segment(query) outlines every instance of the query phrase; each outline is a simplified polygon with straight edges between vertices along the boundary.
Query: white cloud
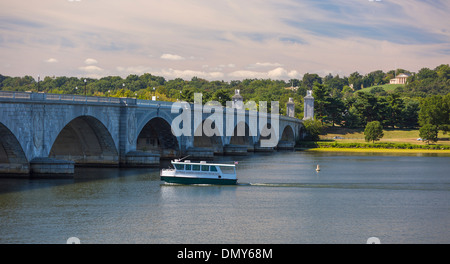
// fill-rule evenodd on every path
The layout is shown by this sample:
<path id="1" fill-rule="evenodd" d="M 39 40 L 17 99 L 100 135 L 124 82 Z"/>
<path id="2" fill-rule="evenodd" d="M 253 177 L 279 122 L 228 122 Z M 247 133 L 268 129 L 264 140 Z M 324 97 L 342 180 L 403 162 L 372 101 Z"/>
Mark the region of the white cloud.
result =
<path id="1" fill-rule="evenodd" d="M 267 73 L 261 72 L 252 71 L 244 70 L 238 70 L 240 71 L 235 71 L 228 74 L 229 77 L 237 79 L 251 79 L 256 78 L 258 79 L 267 78 Z"/>
<path id="2" fill-rule="evenodd" d="M 45 62 L 50 63 L 57 63 L 58 61 L 58 60 L 54 58 L 50 58 L 46 60 L 45 61 Z"/>
<path id="3" fill-rule="evenodd" d="M 79 67 L 79 70 L 89 73 L 100 73 L 104 71 L 105 70 L 97 66 L 93 65 L 90 65 L 88 66 Z"/>
<path id="4" fill-rule="evenodd" d="M 168 79 L 183 78 L 181 79 L 189 80 L 193 78 L 191 77 L 197 77 L 209 80 L 216 80 L 221 79 L 224 77 L 224 73 L 215 71 L 215 72 L 198 71 L 194 70 L 177 70 L 173 69 L 169 68 L 171 69 L 164 69 L 156 71 L 151 72 L 151 73 L 156 75 L 163 76 Z"/>
<path id="5" fill-rule="evenodd" d="M 87 58 L 84 62 L 85 64 L 90 65 L 96 64 L 99 62 L 95 59 L 91 58 Z"/>
<path id="6" fill-rule="evenodd" d="M 236 65 L 232 63 L 228 63 L 230 64 L 221 64 L 214 67 L 209 67 L 209 65 L 202 65 L 202 68 L 205 69 L 209 69 L 211 71 L 222 71 L 226 69 L 231 69 L 236 67 Z"/>
<path id="7" fill-rule="evenodd" d="M 262 62 L 257 62 L 257 63 L 250 65 L 249 64 L 249 68 L 253 68 L 270 67 L 279 67 L 283 66 L 282 64 L 278 63 Z"/>
<path id="8" fill-rule="evenodd" d="M 223 64 L 217 66 L 220 68 L 235 68 L 236 66 L 236 65 L 231 63 L 229 64 L 224 65 L 226 64 Z"/>
<path id="9" fill-rule="evenodd" d="M 146 66 L 137 66 L 123 67 L 121 66 L 116 68 L 116 69 L 120 74 L 125 76 L 131 74 L 137 74 L 141 75 L 145 73 L 151 73 L 152 75 L 161 76 L 167 79 L 171 79 L 180 78 L 187 80 L 191 80 L 193 76 L 209 80 L 216 80 L 221 79 L 225 77 L 224 73 L 217 71 L 206 71 L 188 70 L 190 69 L 182 70 L 178 70 L 170 68 L 168 69 L 157 69 Z"/>
<path id="10" fill-rule="evenodd" d="M 82 72 L 81 75 L 83 77 L 87 77 L 92 78 L 99 79 L 105 76 L 106 75 L 108 75 L 108 72 L 104 69 L 94 65 L 87 65 L 89 66 L 84 66 L 77 68 Z"/>
<path id="11" fill-rule="evenodd" d="M 147 66 L 131 66 L 127 67 L 120 66 L 116 67 L 116 69 L 119 73 L 120 75 L 124 76 L 131 74 L 136 74 L 141 75 L 145 73 L 148 73 L 152 71 L 152 68 Z"/>
<path id="12" fill-rule="evenodd" d="M 294 70 L 290 71 L 287 71 L 286 69 L 279 67 L 275 69 L 268 72 L 267 74 L 269 78 L 274 79 L 283 79 L 283 80 L 295 78 L 301 78 L 301 77 L 300 73 Z"/>
<path id="13" fill-rule="evenodd" d="M 171 54 L 165 53 L 167 54 L 162 54 L 160 58 L 165 60 L 169 60 L 176 61 L 185 60 L 185 58 L 179 55 Z"/>
<path id="14" fill-rule="evenodd" d="M 272 70 L 266 72 L 254 71 L 243 70 L 231 72 L 227 76 L 231 78 L 242 79 L 250 79 L 254 78 L 259 79 L 268 79 L 287 80 L 295 78 L 300 79 L 302 76 L 298 71 L 294 70 L 289 71 L 281 67 L 279 67 Z"/>

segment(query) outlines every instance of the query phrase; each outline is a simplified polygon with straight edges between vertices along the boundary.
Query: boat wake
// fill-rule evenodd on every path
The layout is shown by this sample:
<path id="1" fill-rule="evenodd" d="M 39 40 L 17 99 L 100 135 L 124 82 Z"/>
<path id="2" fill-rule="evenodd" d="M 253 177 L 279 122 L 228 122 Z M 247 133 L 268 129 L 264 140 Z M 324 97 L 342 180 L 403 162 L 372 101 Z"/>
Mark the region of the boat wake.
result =
<path id="1" fill-rule="evenodd" d="M 397 190 L 433 190 L 450 191 L 450 184 L 430 184 L 424 183 L 418 184 L 396 183 L 384 183 L 386 184 L 378 183 L 328 183 L 324 184 L 316 183 L 238 183 L 237 186 L 250 186 L 261 187 L 284 188 L 318 188 L 341 189 L 374 189 Z"/>
<path id="2" fill-rule="evenodd" d="M 328 183 L 324 184 L 318 183 L 251 183 L 239 182 L 235 185 L 226 185 L 204 184 L 192 184 L 188 185 L 175 183 L 164 183 L 160 185 L 165 186 L 186 186 L 209 187 L 215 186 L 226 187 L 231 187 L 235 186 L 242 187 L 259 187 L 282 188 L 287 188 L 324 189 L 356 189 L 354 190 L 363 189 L 402 190 L 421 190 L 444 191 L 450 191 L 450 184 L 439 184 L 425 183 L 417 184 L 395 183 L 388 183 L 384 184 L 376 183 Z"/>

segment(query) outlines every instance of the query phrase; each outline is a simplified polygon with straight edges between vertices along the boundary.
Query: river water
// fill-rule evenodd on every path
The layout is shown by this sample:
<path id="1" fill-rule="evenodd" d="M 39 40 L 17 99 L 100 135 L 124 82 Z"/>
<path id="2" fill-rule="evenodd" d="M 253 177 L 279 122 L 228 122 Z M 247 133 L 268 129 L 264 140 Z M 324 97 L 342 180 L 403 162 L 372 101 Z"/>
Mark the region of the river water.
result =
<path id="1" fill-rule="evenodd" d="M 312 243 L 365 243 L 369 237 L 378 237 L 382 243 L 450 243 L 450 156 L 434 156 L 296 152 L 276 152 L 238 157 L 215 157 L 216 162 L 226 162 L 239 161 L 238 170 L 239 186 L 186 186 L 165 184 L 159 180 L 159 169 L 115 169 L 77 168 L 74 179 L 0 179 L 0 243 L 65 243 L 69 237 L 78 237 L 82 243 Z M 320 164 L 321 172 L 315 172 L 316 164 Z"/>

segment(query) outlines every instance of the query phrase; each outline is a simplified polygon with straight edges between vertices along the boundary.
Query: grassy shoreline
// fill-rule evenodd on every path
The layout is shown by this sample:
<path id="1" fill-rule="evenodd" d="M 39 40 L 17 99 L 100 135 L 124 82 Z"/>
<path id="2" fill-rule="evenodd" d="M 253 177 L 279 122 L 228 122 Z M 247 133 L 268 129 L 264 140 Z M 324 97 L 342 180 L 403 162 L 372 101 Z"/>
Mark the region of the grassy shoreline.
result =
<path id="1" fill-rule="evenodd" d="M 391 142 L 373 143 L 346 142 L 328 141 L 311 141 L 307 142 L 300 142 L 297 146 L 299 150 L 313 151 L 320 152 L 344 152 L 367 153 L 413 153 L 420 154 L 418 153 L 427 154 L 450 154 L 450 146 L 448 145 L 434 144 L 436 145 L 424 145 L 405 143 L 395 143 Z"/>
<path id="2" fill-rule="evenodd" d="M 450 138 L 448 134 L 439 133 L 440 141 L 436 144 L 427 144 L 422 141 L 418 141 L 419 133 L 419 129 L 383 129 L 384 135 L 381 141 L 374 143 L 367 143 L 364 139 L 364 131 L 362 128 L 358 129 L 353 129 L 338 127 L 328 127 L 324 132 L 324 134 L 320 136 L 321 140 L 317 141 L 303 141 L 297 142 L 297 149 L 301 150 L 321 152 L 344 152 L 367 153 L 407 153 L 418 154 L 422 153 L 450 155 Z"/>
<path id="3" fill-rule="evenodd" d="M 364 143 L 364 128 L 354 129 L 338 127 L 329 127 L 325 129 L 325 130 L 323 135 L 319 135 L 321 140 L 330 140 L 334 139 L 338 142 L 343 143 Z M 404 143 L 408 143 L 416 145 L 426 145 L 426 142 L 418 141 L 419 135 L 419 129 L 390 129 L 383 129 L 384 135 L 380 142 Z M 439 141 L 438 142 L 439 145 L 450 145 L 450 134 L 444 134 L 441 130 L 438 134 Z"/>
<path id="4" fill-rule="evenodd" d="M 379 148 L 336 148 L 331 147 L 327 148 L 299 148 L 305 151 L 318 152 L 341 152 L 364 153 L 394 153 L 417 154 L 446 154 L 450 155 L 450 150 L 446 149 L 444 150 L 438 149 L 440 150 L 432 149 L 401 149 Z"/>

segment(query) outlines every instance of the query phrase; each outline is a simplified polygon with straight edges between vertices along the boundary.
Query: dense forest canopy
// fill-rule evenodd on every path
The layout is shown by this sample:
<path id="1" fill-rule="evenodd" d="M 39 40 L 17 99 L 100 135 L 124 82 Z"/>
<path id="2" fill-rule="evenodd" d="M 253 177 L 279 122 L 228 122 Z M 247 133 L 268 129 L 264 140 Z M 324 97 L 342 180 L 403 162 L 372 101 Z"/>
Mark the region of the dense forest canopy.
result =
<path id="1" fill-rule="evenodd" d="M 190 80 L 184 80 L 180 78 L 170 80 L 147 73 L 139 76 L 132 74 L 124 78 L 117 76 L 109 76 L 98 79 L 69 77 L 54 77 L 34 78 L 30 76 L 18 77 L 12 77 L 0 75 L 0 90 L 7 91 L 24 91 L 69 94 L 120 97 L 133 97 L 150 100 L 155 95 L 159 101 L 172 101 L 181 100 L 192 102 L 194 93 L 202 93 L 204 102 L 215 100 L 221 102 L 224 106 L 226 101 L 231 101 L 235 89 L 239 89 L 245 101 L 268 101 L 280 101 L 280 114 L 285 114 L 286 103 L 290 97 L 295 99 L 296 107 L 295 111 L 298 118 L 303 118 L 303 98 L 308 90 L 314 90 L 316 118 L 325 124 L 352 127 L 364 127 L 368 122 L 379 121 L 386 127 L 414 128 L 426 123 L 424 114 L 418 119 L 422 108 L 433 109 L 433 104 L 427 102 L 432 99 L 443 103 L 437 111 L 444 112 L 442 120 L 448 117 L 450 103 L 450 68 L 448 64 L 442 64 L 433 69 L 423 68 L 417 73 L 402 69 L 398 69 L 385 72 L 379 70 L 371 72 L 365 75 L 355 72 L 348 76 L 342 76 L 329 74 L 323 77 L 316 74 L 305 73 L 302 79 L 293 79 L 288 81 L 265 79 L 247 79 L 227 82 L 221 81 L 209 81 L 195 77 Z M 394 88 L 384 89 L 390 80 L 402 73 L 409 74 L 406 85 L 398 85 Z M 440 126 L 444 131 L 447 126 Z"/>

